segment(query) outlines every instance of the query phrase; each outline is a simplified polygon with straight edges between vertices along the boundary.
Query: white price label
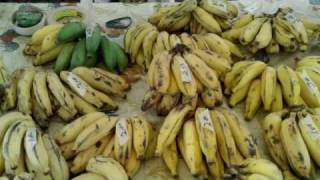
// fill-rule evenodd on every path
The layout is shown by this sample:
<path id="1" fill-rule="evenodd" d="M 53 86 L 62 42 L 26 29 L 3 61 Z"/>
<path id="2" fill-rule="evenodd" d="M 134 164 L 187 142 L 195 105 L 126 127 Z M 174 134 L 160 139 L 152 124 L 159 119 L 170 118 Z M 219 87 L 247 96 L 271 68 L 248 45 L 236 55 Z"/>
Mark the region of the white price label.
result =
<path id="1" fill-rule="evenodd" d="M 319 129 L 315 128 L 317 127 L 312 118 L 310 115 L 307 115 L 302 122 L 308 132 L 308 133 L 314 141 L 315 140 L 319 140 L 320 138 L 320 134 Z"/>
<path id="2" fill-rule="evenodd" d="M 121 145 L 121 146 L 127 143 L 129 139 L 128 128 L 128 123 L 126 119 L 121 119 L 117 122 L 116 127 L 116 135 L 119 139 L 119 145 Z"/>
<path id="3" fill-rule="evenodd" d="M 191 83 L 192 81 L 192 74 L 189 68 L 189 67 L 185 61 L 181 60 L 179 60 L 179 64 L 181 76 L 182 81 L 186 83 Z"/>
<path id="4" fill-rule="evenodd" d="M 87 90 L 86 85 L 82 83 L 78 76 L 77 76 L 74 74 L 70 72 L 67 78 L 67 79 L 70 83 L 75 91 L 77 91 L 77 92 L 80 96 L 84 96 Z"/>
<path id="5" fill-rule="evenodd" d="M 209 0 L 208 2 L 210 5 L 214 5 L 218 7 L 221 11 L 226 12 L 228 12 L 227 7 L 227 5 L 226 1 L 222 0 Z"/>
<path id="6" fill-rule="evenodd" d="M 209 110 L 207 109 L 206 109 L 198 115 L 198 119 L 199 117 L 201 127 L 209 129 L 210 131 L 214 131 L 213 126 L 212 120 L 210 114 Z"/>
<path id="7" fill-rule="evenodd" d="M 26 140 L 30 145 L 31 143 L 31 146 L 32 148 L 36 146 L 37 142 L 37 129 L 35 128 L 30 128 L 27 130 L 26 137 L 27 138 Z"/>
<path id="8" fill-rule="evenodd" d="M 87 25 L 86 32 L 86 38 L 88 38 L 92 36 L 95 26 L 94 22 L 92 25 L 91 23 L 88 27 Z"/>
<path id="9" fill-rule="evenodd" d="M 304 70 L 299 74 L 302 76 L 302 77 L 306 85 L 311 92 L 311 93 L 315 95 L 320 93 L 319 92 L 319 91 L 317 86 L 308 75 Z"/>
<path id="10" fill-rule="evenodd" d="M 296 25 L 299 21 L 299 20 L 293 13 L 289 13 L 284 16 L 287 21 L 288 21 L 295 26 L 296 26 Z"/>

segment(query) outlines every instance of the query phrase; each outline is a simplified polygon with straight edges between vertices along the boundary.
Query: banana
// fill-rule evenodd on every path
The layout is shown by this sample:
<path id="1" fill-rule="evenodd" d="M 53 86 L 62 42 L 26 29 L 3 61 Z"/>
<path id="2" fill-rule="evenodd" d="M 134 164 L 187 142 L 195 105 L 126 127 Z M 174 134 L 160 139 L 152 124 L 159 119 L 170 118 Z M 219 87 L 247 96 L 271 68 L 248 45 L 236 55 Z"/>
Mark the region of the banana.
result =
<path id="1" fill-rule="evenodd" d="M 135 32 L 142 28 L 151 26 L 151 24 L 147 22 L 144 22 L 140 23 L 138 25 L 129 27 L 124 36 L 124 43 L 123 41 L 125 52 L 128 53 L 130 52 L 130 47 L 133 42 L 134 38 L 134 34 L 137 33 Z"/>
<path id="2" fill-rule="evenodd" d="M 274 31 L 275 39 L 281 46 L 286 47 L 290 49 L 292 49 L 294 48 L 294 44 L 296 40 L 294 36 L 287 30 L 277 23 L 275 23 L 274 27 Z"/>
<path id="3" fill-rule="evenodd" d="M 253 15 L 248 13 L 248 14 L 243 15 L 238 18 L 233 24 L 232 29 L 240 28 L 245 26 L 249 24 L 252 20 L 253 22 L 254 17 Z"/>
<path id="4" fill-rule="evenodd" d="M 252 180 L 269 180 L 271 179 L 267 176 L 257 173 L 252 173 L 254 174 L 245 175 L 241 175 L 239 176 L 243 179 Z"/>
<path id="5" fill-rule="evenodd" d="M 265 159 L 258 159 L 248 158 L 250 159 L 246 159 L 240 166 L 240 168 L 239 170 L 241 174 L 259 174 L 263 176 L 261 177 L 266 177 L 266 179 L 281 180 L 283 180 L 282 172 L 279 170 L 277 166 L 270 161 Z M 261 178 L 257 178 L 257 179 L 261 179 L 262 180 Z"/>
<path id="6" fill-rule="evenodd" d="M 48 117 L 52 115 L 53 113 L 48 91 L 47 84 L 47 76 L 46 72 L 40 71 L 41 72 L 36 72 L 33 79 L 33 85 L 32 85 L 35 98 L 40 106 L 45 112 Z"/>
<path id="7" fill-rule="evenodd" d="M 220 17 L 215 16 L 216 21 L 218 22 L 220 26 L 223 31 L 226 30 L 230 29 L 232 25 L 232 21 L 229 19 L 224 19 Z"/>
<path id="8" fill-rule="evenodd" d="M 17 106 L 19 111 L 24 113 L 27 114 L 31 114 L 31 105 L 30 101 L 31 97 L 31 92 L 32 82 L 34 77 L 35 71 L 32 69 L 24 69 L 17 83 L 18 101 Z"/>
<path id="9" fill-rule="evenodd" d="M 12 179 L 14 180 L 32 180 L 33 179 L 33 175 L 29 173 L 24 172 L 22 173 L 21 173 L 17 175 Z"/>
<path id="10" fill-rule="evenodd" d="M 281 122 L 281 127 L 280 132 L 281 142 L 286 153 L 290 166 L 300 177 L 305 178 L 309 178 L 311 170 L 311 161 L 309 153 L 298 126 L 296 122 L 296 116 L 293 112 L 290 116 Z"/>
<path id="11" fill-rule="evenodd" d="M 170 49 L 174 48 L 177 44 L 181 44 L 182 43 L 180 37 L 175 34 L 170 34 L 169 38 L 170 48 Z"/>
<path id="12" fill-rule="evenodd" d="M 124 165 L 126 164 L 126 160 L 131 156 L 132 150 L 132 146 L 133 132 L 132 123 L 130 119 L 121 119 L 116 123 L 115 132 L 114 151 L 115 158 L 120 164 Z"/>
<path id="13" fill-rule="evenodd" d="M 149 144 L 150 136 L 150 132 L 151 126 L 147 120 L 141 115 L 139 116 L 134 116 L 130 118 L 131 122 L 132 122 L 133 140 L 133 147 L 135 151 L 136 157 L 138 159 L 144 159 L 145 154 L 148 146 Z"/>
<path id="14" fill-rule="evenodd" d="M 163 95 L 162 99 L 160 101 L 156 106 L 156 110 L 158 115 L 163 116 L 167 115 L 173 107 L 175 107 L 179 102 L 181 95 L 182 94 L 169 95 L 171 94 L 165 94 L 167 95 Z"/>
<path id="15" fill-rule="evenodd" d="M 36 180 L 52 180 L 51 174 L 49 173 L 44 174 L 44 173 L 38 170 L 33 166 L 28 158 L 25 158 L 25 163 L 27 168 L 29 172 L 32 172 L 33 179 Z M 26 171 L 25 169 L 24 172 Z"/>
<path id="16" fill-rule="evenodd" d="M 153 46 L 155 43 L 159 34 L 160 33 L 156 30 L 153 30 L 149 32 L 145 37 L 142 44 L 143 50 L 143 55 L 145 62 L 147 70 L 148 69 L 151 63 L 152 59 L 152 54 Z"/>
<path id="17" fill-rule="evenodd" d="M 207 44 L 210 50 L 217 53 L 223 57 L 228 60 L 231 58 L 231 53 L 229 48 L 224 39 L 217 35 L 212 33 L 207 33 L 209 34 L 203 35 L 203 37 Z"/>
<path id="18" fill-rule="evenodd" d="M 242 45 L 246 45 L 252 42 L 258 33 L 261 27 L 266 20 L 266 18 L 260 17 L 262 18 L 257 18 L 253 19 L 250 23 L 246 25 L 244 31 L 243 29 L 243 33 L 240 36 L 240 42 Z"/>
<path id="19" fill-rule="evenodd" d="M 318 56 L 307 56 L 303 58 L 297 62 L 297 67 L 300 68 L 304 67 L 304 66 L 308 67 L 309 66 L 314 67 L 318 67 L 316 68 L 320 67 L 319 65 L 320 61 L 320 57 Z"/>
<path id="20" fill-rule="evenodd" d="M 302 70 L 304 71 L 308 74 L 312 81 L 316 84 L 319 89 L 320 87 L 320 80 L 319 78 L 320 72 L 317 68 L 311 67 L 302 67 L 304 68 L 299 68 L 297 69 L 300 73 Z"/>
<path id="21" fill-rule="evenodd" d="M 261 75 L 267 66 L 265 63 L 257 61 L 258 62 L 255 62 L 251 65 L 244 71 L 242 71 L 239 77 L 239 82 L 232 88 L 232 92 L 234 92 L 249 84 L 253 80 L 257 77 Z"/>
<path id="22" fill-rule="evenodd" d="M 236 56 L 234 57 L 242 58 L 240 59 L 244 58 L 244 54 L 243 54 L 238 46 L 239 45 L 237 45 L 229 40 L 228 39 L 224 39 L 225 44 L 227 45 L 231 53 L 231 55 Z M 230 63 L 233 63 L 232 60 L 228 59 L 229 64 Z"/>
<path id="23" fill-rule="evenodd" d="M 210 112 L 213 124 L 216 131 L 217 142 L 219 143 L 218 149 L 222 158 L 228 167 L 239 164 L 238 159 L 236 156 L 237 150 L 237 148 L 232 134 L 231 129 L 226 119 L 223 114 L 218 111 L 214 110 Z"/>
<path id="24" fill-rule="evenodd" d="M 213 164 L 213 166 L 217 166 L 217 159 L 216 155 L 218 154 L 218 150 L 216 134 L 215 128 L 213 125 L 212 119 L 209 110 L 204 108 L 198 108 L 195 113 L 195 119 L 196 129 L 199 137 L 200 145 L 202 152 L 205 156 L 206 158 L 206 162 L 209 164 Z"/>
<path id="25" fill-rule="evenodd" d="M 87 179 L 94 180 L 105 180 L 105 177 L 97 174 L 95 173 L 84 173 L 71 179 L 72 180 L 89 180 Z"/>
<path id="26" fill-rule="evenodd" d="M 203 9 L 200 7 L 196 7 L 198 8 L 195 8 L 193 12 L 192 11 L 193 16 L 196 20 L 202 26 L 207 30 L 212 33 L 221 33 L 221 28 L 219 24 L 215 18 Z"/>
<path id="27" fill-rule="evenodd" d="M 137 55 L 145 37 L 149 32 L 155 29 L 156 28 L 152 26 L 148 26 L 144 28 L 140 29 L 142 30 L 137 30 L 132 36 L 134 37 L 132 37 L 134 41 L 131 42 L 129 51 L 131 55 L 131 57 L 135 58 Z"/>
<path id="28" fill-rule="evenodd" d="M 196 81 L 186 61 L 182 56 L 177 54 L 173 57 L 173 61 L 171 65 L 171 69 L 172 71 L 178 87 L 182 94 L 192 97 L 195 96 L 195 95 L 197 91 L 197 86 Z"/>
<path id="29" fill-rule="evenodd" d="M 157 138 L 158 132 L 155 126 L 151 124 L 151 128 L 149 129 L 150 131 L 150 138 L 148 144 L 149 142 L 149 144 L 147 148 L 145 154 L 145 160 L 148 160 L 155 156 L 154 155 L 156 149 L 157 143 Z"/>
<path id="30" fill-rule="evenodd" d="M 192 51 L 192 53 L 196 55 L 208 65 L 208 66 L 216 71 L 218 75 L 223 75 L 229 71 L 231 70 L 231 66 L 227 59 L 226 59 L 215 53 L 209 50 L 204 50 L 197 49 Z"/>
<path id="31" fill-rule="evenodd" d="M 298 77 L 295 71 L 289 67 L 284 65 L 282 65 L 277 68 L 277 75 L 278 79 L 280 82 L 283 95 L 286 101 L 289 106 L 294 106 L 299 105 L 299 101 L 301 89 Z"/>
<path id="32" fill-rule="evenodd" d="M 136 64 L 143 68 L 143 70 L 147 69 L 145 63 L 143 52 L 143 51 L 141 48 L 138 53 L 136 58 L 135 59 Z"/>
<path id="33" fill-rule="evenodd" d="M 157 156 L 161 156 L 165 148 L 167 148 L 174 140 L 182 126 L 185 117 L 190 110 L 191 112 L 191 106 L 187 105 L 178 105 L 177 107 L 173 108 L 165 119 L 160 129 L 160 131 L 158 135 L 158 139 L 155 154 Z"/>
<path id="34" fill-rule="evenodd" d="M 296 178 L 295 174 L 294 176 L 290 170 L 287 170 L 283 171 L 283 179 L 286 180 L 299 180 L 297 176 Z"/>
<path id="35" fill-rule="evenodd" d="M 279 53 L 280 50 L 279 45 L 273 37 L 270 43 L 266 48 L 266 52 L 269 54 L 274 54 Z"/>
<path id="36" fill-rule="evenodd" d="M 203 84 L 207 87 L 215 90 L 218 89 L 220 84 L 218 79 L 217 77 L 217 73 L 212 69 L 207 66 L 200 58 L 195 55 L 190 53 L 183 54 L 186 61 L 190 67 L 192 71 L 196 76 L 202 84 Z"/>
<path id="37" fill-rule="evenodd" d="M 264 107 L 265 110 L 270 110 L 271 108 L 272 102 L 274 101 L 276 94 L 276 89 L 277 79 L 276 70 L 272 67 L 266 67 L 265 71 L 262 73 L 261 80 L 261 97 Z"/>
<path id="38" fill-rule="evenodd" d="M 217 95 L 216 91 L 211 89 L 208 89 L 204 90 L 201 94 L 201 98 L 203 102 L 206 106 L 206 107 L 211 108 L 215 107 L 215 106 L 220 104 L 222 103 L 222 99 L 220 99 Z"/>
<path id="39" fill-rule="evenodd" d="M 113 83 L 121 88 L 121 89 L 126 90 L 130 89 L 130 85 L 128 83 L 125 79 L 118 75 L 107 71 L 100 68 L 92 68 L 95 72 L 100 74 L 100 75 L 105 77 L 109 79 L 111 80 L 109 81 L 115 82 Z"/>
<path id="40" fill-rule="evenodd" d="M 76 152 L 72 150 L 72 149 L 74 145 L 74 141 L 68 143 L 66 143 L 62 145 L 59 146 L 59 150 L 60 149 L 63 156 L 66 160 L 70 160 L 72 158 L 76 155 Z"/>
<path id="41" fill-rule="evenodd" d="M 124 168 L 115 160 L 110 158 L 108 158 L 101 156 L 97 156 L 91 159 L 90 159 L 86 168 L 87 171 L 90 172 L 95 173 L 104 177 L 104 178 L 118 180 L 127 180 L 129 179 Z"/>
<path id="42" fill-rule="evenodd" d="M 233 135 L 234 140 L 241 154 L 246 158 L 250 158 L 250 157 L 254 158 L 258 158 L 262 155 L 258 147 L 256 138 L 254 136 L 237 116 L 235 113 L 230 111 L 225 108 L 219 108 L 218 111 L 222 113 L 227 121 L 231 131 Z"/>
<path id="43" fill-rule="evenodd" d="M 172 32 L 178 31 L 184 28 L 189 24 L 192 17 L 191 13 L 188 13 L 184 15 L 179 17 L 179 18 L 176 19 L 177 22 L 167 28 L 167 31 Z"/>
<path id="44" fill-rule="evenodd" d="M 197 44 L 190 35 L 186 33 L 181 33 L 183 34 L 180 34 L 181 43 L 185 45 L 191 49 L 195 49 L 199 48 L 197 46 Z"/>
<path id="45" fill-rule="evenodd" d="M 44 53 L 49 51 L 53 49 L 58 46 L 58 44 L 57 35 L 61 28 L 59 28 L 47 34 L 44 38 L 41 44 L 40 53 Z"/>
<path id="46" fill-rule="evenodd" d="M 10 170 L 8 171 L 15 171 L 19 166 L 20 161 L 19 160 L 23 152 L 22 145 L 23 139 L 28 127 L 31 127 L 35 125 L 30 119 L 23 119 L 12 123 L 6 132 L 3 139 L 2 145 L 2 149 L 3 157 L 5 160 L 5 164 L 9 165 L 8 169 Z"/>
<path id="47" fill-rule="evenodd" d="M 261 80 L 257 79 L 252 82 L 250 86 L 246 100 L 245 111 L 245 117 L 248 119 L 252 119 L 256 113 L 260 106 L 262 102 L 261 93 Z"/>
<path id="48" fill-rule="evenodd" d="M 91 124 L 92 124 L 99 119 L 107 115 L 101 112 L 93 112 L 88 114 L 87 114 L 78 118 L 70 123 L 66 125 L 60 130 L 55 138 L 56 140 L 59 144 L 63 144 L 71 142 L 76 139 L 79 134 L 86 128 Z"/>
<path id="49" fill-rule="evenodd" d="M 200 2 L 200 7 L 202 8 L 211 14 L 215 16 L 217 16 L 226 19 L 230 17 L 231 15 L 228 8 L 227 1 L 217 1 L 203 0 L 201 1 Z"/>
<path id="50" fill-rule="evenodd" d="M 141 164 L 141 160 L 138 159 L 135 150 L 132 150 L 132 151 L 126 162 L 125 167 L 127 173 L 130 178 L 133 178 L 134 176 L 140 168 Z"/>
<path id="51" fill-rule="evenodd" d="M 270 19 L 263 23 L 253 42 L 257 49 L 262 49 L 268 46 L 270 43 L 272 39 L 272 28 L 271 21 Z"/>
<path id="52" fill-rule="evenodd" d="M 26 172 L 26 167 L 24 162 L 25 154 L 23 151 L 20 155 L 18 163 L 18 166 L 14 169 L 10 168 L 13 166 L 10 163 L 10 161 L 5 161 L 5 174 L 6 174 L 10 176 L 18 175 L 23 173 Z"/>
<path id="53" fill-rule="evenodd" d="M 125 97 L 124 91 L 125 87 L 114 80 L 108 76 L 99 72 L 103 71 L 98 71 L 94 69 L 85 67 L 78 67 L 74 69 L 71 72 L 78 76 L 93 88 L 107 94 L 109 94 L 121 97 Z M 126 81 L 120 77 L 117 78 L 121 81 Z"/>
<path id="54" fill-rule="evenodd" d="M 58 57 L 59 54 L 62 50 L 64 46 L 64 44 L 60 44 L 58 45 L 52 49 L 46 52 L 40 53 L 37 54 L 36 59 L 35 57 L 32 61 L 33 65 L 38 66 L 38 65 L 42 65 L 50 62 L 54 60 Z"/>
<path id="55" fill-rule="evenodd" d="M 289 164 L 286 153 L 284 150 L 283 144 L 281 142 L 280 132 L 281 126 L 282 118 L 288 115 L 288 112 L 285 110 L 277 112 L 271 113 L 265 117 L 262 124 L 264 135 L 264 139 L 271 156 L 275 162 L 282 170 L 286 170 L 289 169 Z"/>
<path id="56" fill-rule="evenodd" d="M 44 27 L 38 30 L 32 34 L 31 40 L 30 44 L 35 45 L 41 45 L 41 44 L 46 36 L 50 33 L 60 29 L 61 27 L 62 29 L 63 24 L 53 24 L 45 26 Z"/>
<path id="57" fill-rule="evenodd" d="M 222 33 L 221 36 L 221 37 L 230 41 L 235 42 L 239 41 L 241 35 L 244 31 L 246 27 L 245 25 L 244 27 L 238 28 L 233 28 Z"/>
<path id="58" fill-rule="evenodd" d="M 98 142 L 100 139 L 107 135 L 111 133 L 113 128 L 116 126 L 116 122 L 118 121 L 118 117 L 112 117 L 104 116 L 95 121 L 86 127 L 77 137 L 74 144 L 73 150 L 77 152 L 80 152 L 87 149 Z"/>
<path id="59" fill-rule="evenodd" d="M 320 159 L 317 153 L 319 152 L 320 138 L 320 129 L 318 128 L 311 115 L 302 112 L 298 112 L 298 125 L 302 136 L 312 158 L 319 166 L 320 162 Z"/>
<path id="60" fill-rule="evenodd" d="M 155 81 L 153 80 L 155 80 L 154 76 L 156 68 L 156 64 L 159 59 L 160 55 L 159 52 L 157 55 L 153 56 L 153 58 L 149 67 L 148 70 L 146 77 L 146 81 L 151 88 L 154 88 L 155 86 Z M 153 50 L 155 49 L 154 47 Z"/>
<path id="61" fill-rule="evenodd" d="M 67 111 L 74 116 L 77 112 L 75 108 L 75 106 L 72 99 L 64 86 L 57 75 L 53 72 L 47 72 L 47 81 L 49 89 L 53 95 L 60 105 L 62 107 Z"/>
<path id="62" fill-rule="evenodd" d="M 73 100 L 76 108 L 79 113 L 83 115 L 94 112 L 98 111 L 94 106 L 90 104 L 74 93 L 69 89 L 66 89 L 67 91 L 70 95 L 70 96 Z"/>
<path id="63" fill-rule="evenodd" d="M 302 70 L 301 72 L 297 72 L 301 89 L 301 96 L 308 105 L 310 107 L 319 107 L 320 105 L 320 93 L 318 88 L 306 72 L 307 71 Z"/>
<path id="64" fill-rule="evenodd" d="M 43 142 L 47 151 L 49 160 L 49 164 L 50 170 L 54 180 L 69 180 L 69 172 L 68 165 L 61 152 L 59 148 L 52 138 L 48 135 L 46 134 L 42 136 Z"/>
<path id="65" fill-rule="evenodd" d="M 209 171 L 212 177 L 218 179 L 223 177 L 225 172 L 224 171 L 224 167 L 223 160 L 222 160 L 220 155 L 219 152 L 216 156 L 217 160 L 217 164 L 207 164 L 208 168 Z"/>
<path id="66" fill-rule="evenodd" d="M 172 176 L 177 176 L 178 160 L 179 162 L 177 147 L 176 141 L 173 142 L 173 143 L 168 146 L 168 147 L 164 149 L 162 157 Z"/>
<path id="67" fill-rule="evenodd" d="M 172 58 L 172 55 L 167 51 L 165 51 L 159 54 L 159 58 L 156 62 L 155 64 L 154 77 L 154 85 L 155 89 L 161 93 L 166 93 L 170 85 L 170 66 Z"/>
<path id="68" fill-rule="evenodd" d="M 294 34 L 298 37 L 296 37 L 299 42 L 304 44 L 308 44 L 309 41 L 307 33 L 306 28 L 302 22 L 301 22 L 299 18 L 295 16 L 292 12 L 290 12 L 281 17 L 288 23 L 284 23 L 286 24 L 290 31 L 295 31 L 296 33 Z"/>
<path id="69" fill-rule="evenodd" d="M 195 122 L 193 120 L 189 120 L 185 122 L 183 126 L 183 134 L 185 153 L 184 158 L 186 162 L 192 175 L 195 176 L 199 175 L 201 171 L 200 167 L 201 167 L 202 156 L 201 151 L 200 145 L 196 128 Z"/>
<path id="70" fill-rule="evenodd" d="M 112 137 L 101 154 L 102 155 L 106 157 L 110 157 L 114 158 L 114 142 L 115 136 L 112 136 Z"/>
<path id="71" fill-rule="evenodd" d="M 272 112 L 279 111 L 283 109 L 283 99 L 282 94 L 281 87 L 279 83 L 276 84 L 276 89 L 274 99 L 271 105 L 271 110 Z"/>
<path id="72" fill-rule="evenodd" d="M 24 147 L 26 154 L 26 158 L 30 164 L 28 165 L 38 173 L 40 173 L 46 176 L 50 175 L 49 158 L 48 153 L 45 147 L 41 134 L 41 132 L 35 128 L 28 128 L 25 135 L 24 142 Z"/>
<path id="73" fill-rule="evenodd" d="M 233 107 L 237 105 L 240 102 L 246 98 L 249 90 L 249 87 L 251 86 L 247 85 L 249 86 L 245 86 L 238 90 L 232 93 L 229 99 L 229 105 Z"/>
<path id="74" fill-rule="evenodd" d="M 303 16 L 299 17 L 299 18 L 303 24 L 304 24 L 305 28 L 315 31 L 317 31 L 319 28 L 320 27 L 318 23 L 316 23 L 313 21 Z"/>
<path id="75" fill-rule="evenodd" d="M 47 117 L 46 113 L 40 106 L 35 98 L 35 97 L 36 96 L 32 95 L 32 114 L 35 121 L 39 126 L 43 128 L 48 127 L 48 115 Z"/>
<path id="76" fill-rule="evenodd" d="M 141 108 L 142 111 L 146 111 L 147 110 L 155 105 L 161 100 L 162 96 L 160 93 L 153 89 L 148 89 L 150 90 L 147 90 L 143 98 Z"/>

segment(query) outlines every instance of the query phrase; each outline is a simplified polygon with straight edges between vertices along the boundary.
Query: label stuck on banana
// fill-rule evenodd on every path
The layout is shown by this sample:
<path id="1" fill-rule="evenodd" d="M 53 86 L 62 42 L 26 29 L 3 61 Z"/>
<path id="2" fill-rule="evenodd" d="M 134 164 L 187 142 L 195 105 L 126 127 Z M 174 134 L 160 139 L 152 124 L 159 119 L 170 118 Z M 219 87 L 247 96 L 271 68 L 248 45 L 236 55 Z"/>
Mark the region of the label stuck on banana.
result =
<path id="1" fill-rule="evenodd" d="M 26 134 L 27 142 L 29 142 L 32 148 L 36 146 L 37 142 L 37 129 L 35 128 L 29 128 L 28 131 L 27 136 Z"/>
<path id="2" fill-rule="evenodd" d="M 292 13 L 287 13 L 284 17 L 286 20 L 295 26 L 296 26 L 296 25 L 300 20 Z"/>
<path id="3" fill-rule="evenodd" d="M 227 5 L 225 1 L 223 0 L 210 0 L 207 2 L 211 5 L 214 5 L 218 7 L 221 11 L 226 12 L 228 12 Z"/>
<path id="4" fill-rule="evenodd" d="M 118 121 L 116 127 L 116 135 L 119 139 L 119 145 L 123 145 L 127 143 L 129 139 L 128 132 L 128 126 L 127 121 L 126 119 L 122 119 Z"/>
<path id="5" fill-rule="evenodd" d="M 81 82 L 77 76 L 72 73 L 69 73 L 68 77 L 67 79 L 76 90 L 81 96 L 84 96 L 87 90 L 86 86 L 82 83 Z"/>
<path id="6" fill-rule="evenodd" d="M 190 70 L 186 62 L 184 61 L 179 61 L 179 65 L 181 74 L 181 78 L 183 82 L 187 83 L 191 83 L 192 81 L 192 75 Z"/>
<path id="7" fill-rule="evenodd" d="M 88 27 L 87 25 L 86 32 L 86 38 L 88 38 L 92 36 L 95 26 L 94 22 L 93 24 L 92 22 Z"/>
<path id="8" fill-rule="evenodd" d="M 308 88 L 311 92 L 313 94 L 317 94 L 319 91 L 317 86 L 308 75 L 305 71 L 303 71 L 300 73 L 304 81 Z"/>
<path id="9" fill-rule="evenodd" d="M 308 115 L 303 119 L 305 120 L 301 122 L 305 125 L 306 129 L 311 136 L 311 137 L 313 140 L 317 140 L 320 139 L 320 133 L 313 127 L 316 127 L 316 125 L 313 120 L 311 116 L 309 115 Z"/>
<path id="10" fill-rule="evenodd" d="M 213 126 L 211 117 L 208 109 L 206 109 L 197 116 L 199 116 L 198 118 L 200 119 L 200 123 L 201 127 L 209 129 L 211 131 L 213 131 Z"/>

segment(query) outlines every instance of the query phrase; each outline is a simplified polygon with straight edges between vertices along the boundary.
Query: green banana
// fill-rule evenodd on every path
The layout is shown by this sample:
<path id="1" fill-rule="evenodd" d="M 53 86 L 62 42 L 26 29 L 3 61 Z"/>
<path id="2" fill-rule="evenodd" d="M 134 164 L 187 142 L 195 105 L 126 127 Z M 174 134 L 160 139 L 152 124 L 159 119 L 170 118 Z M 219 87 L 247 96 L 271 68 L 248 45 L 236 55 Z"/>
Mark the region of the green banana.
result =
<path id="1" fill-rule="evenodd" d="M 70 22 L 62 27 L 58 33 L 57 38 L 59 42 L 65 42 L 75 40 L 84 36 L 85 32 L 85 25 L 83 23 L 79 22 Z"/>
<path id="2" fill-rule="evenodd" d="M 95 56 L 97 50 L 98 50 L 101 40 L 101 33 L 100 29 L 98 25 L 94 25 L 96 26 L 87 27 L 86 30 L 86 43 L 87 57 L 91 59 Z"/>
<path id="3" fill-rule="evenodd" d="M 89 67 L 94 67 L 96 65 L 97 61 L 97 54 L 93 54 L 93 55 L 89 57 L 88 53 L 87 56 L 87 58 L 85 62 L 84 66 Z"/>
<path id="4" fill-rule="evenodd" d="M 81 41 L 80 39 L 76 45 L 75 45 L 71 60 L 70 67 L 68 68 L 72 69 L 76 67 L 84 65 L 86 61 L 86 54 L 85 43 L 85 39 L 81 39 Z"/>
<path id="5" fill-rule="evenodd" d="M 60 71 L 68 69 L 68 68 L 70 64 L 71 59 L 75 45 L 75 43 L 73 42 L 72 42 L 65 44 L 65 45 L 59 54 L 55 63 L 54 70 L 56 73 L 60 73 Z"/>

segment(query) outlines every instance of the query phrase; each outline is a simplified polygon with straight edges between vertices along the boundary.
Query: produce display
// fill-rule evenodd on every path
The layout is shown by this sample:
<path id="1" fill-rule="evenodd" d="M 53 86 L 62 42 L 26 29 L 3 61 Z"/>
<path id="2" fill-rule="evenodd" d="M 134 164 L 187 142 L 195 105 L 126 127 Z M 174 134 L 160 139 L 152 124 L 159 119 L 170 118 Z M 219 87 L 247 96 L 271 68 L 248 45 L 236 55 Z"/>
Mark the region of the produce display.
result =
<path id="1" fill-rule="evenodd" d="M 151 158 L 153 154 L 153 149 L 152 144 L 154 144 L 155 129 L 143 116 L 139 115 L 131 117 L 127 119 L 121 118 L 114 116 L 108 116 L 101 112 L 92 112 L 77 119 L 63 127 L 57 136 L 56 139 L 62 149 L 62 153 L 65 158 L 72 161 L 71 166 L 71 173 L 76 174 L 83 172 L 85 169 L 98 170 L 92 163 L 90 159 L 99 155 L 106 157 L 113 158 L 121 164 L 116 165 L 125 168 L 124 176 L 118 176 L 115 171 L 113 174 L 112 171 L 108 172 L 108 178 L 111 178 L 112 174 L 120 179 L 127 178 L 127 173 L 130 178 L 138 171 L 143 160 Z"/>
<path id="2" fill-rule="evenodd" d="M 5 114 L 0 117 L 1 124 L 0 125 L 1 150 L 0 163 L 0 171 L 5 173 L 6 175 L 14 177 L 14 179 L 19 179 L 19 177 L 32 177 L 35 179 L 40 179 L 44 180 L 49 179 L 69 180 L 69 171 L 67 163 L 63 157 L 60 150 L 53 139 L 48 135 L 43 133 L 37 128 L 36 123 L 30 116 L 22 114 L 23 113 L 13 111 Z"/>
<path id="3" fill-rule="evenodd" d="M 117 44 L 109 40 L 106 36 L 102 35 L 100 28 L 96 25 L 86 26 L 80 22 L 72 22 L 65 25 L 61 24 L 54 24 L 46 26 L 32 34 L 31 41 L 26 46 L 24 50 L 24 54 L 34 56 L 33 61 L 33 65 L 42 65 L 50 62 L 56 60 L 54 67 L 55 72 L 59 73 L 60 71 L 69 69 L 71 70 L 80 66 L 92 67 L 96 65 L 101 56 L 105 65 L 108 70 L 113 72 L 120 71 L 124 71 L 128 65 L 128 59 L 122 48 Z"/>
<path id="4" fill-rule="evenodd" d="M 272 113 L 266 116 L 262 123 L 265 141 L 272 158 L 279 167 L 283 170 L 289 171 L 292 170 L 298 177 L 313 180 L 316 166 L 320 166 L 319 151 L 320 139 L 320 118 L 319 109 L 302 109 L 304 108 L 296 110 L 284 110 Z"/>
<path id="5" fill-rule="evenodd" d="M 282 52 L 294 52 L 298 50 L 302 51 L 306 51 L 308 47 L 309 41 L 313 39 L 317 39 L 319 35 L 319 25 L 303 17 L 297 17 L 294 13 L 292 9 L 289 8 L 280 9 L 276 14 L 272 15 L 258 15 L 246 14 L 238 18 L 233 24 L 230 30 L 228 30 L 222 33 L 222 37 L 234 42 L 237 42 L 244 46 L 248 47 L 248 48 L 251 53 L 255 53 L 261 50 L 265 51 L 269 54 L 274 54 Z"/>

